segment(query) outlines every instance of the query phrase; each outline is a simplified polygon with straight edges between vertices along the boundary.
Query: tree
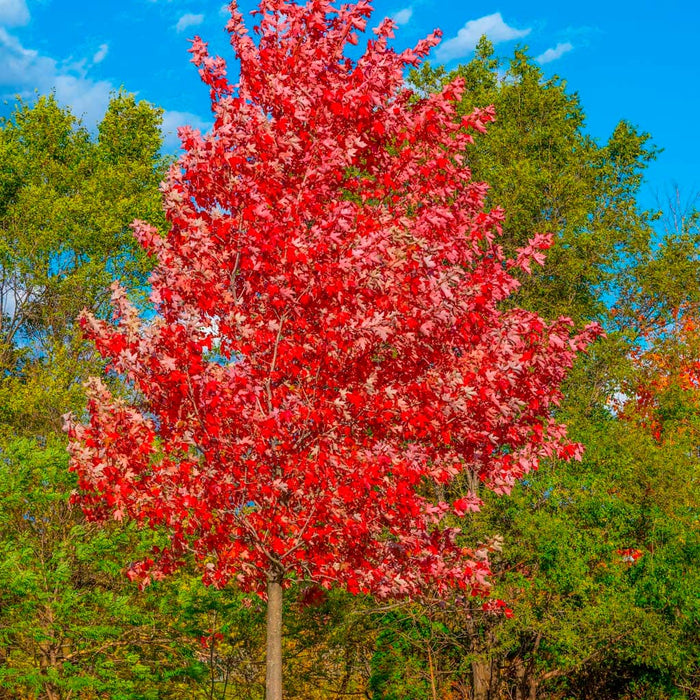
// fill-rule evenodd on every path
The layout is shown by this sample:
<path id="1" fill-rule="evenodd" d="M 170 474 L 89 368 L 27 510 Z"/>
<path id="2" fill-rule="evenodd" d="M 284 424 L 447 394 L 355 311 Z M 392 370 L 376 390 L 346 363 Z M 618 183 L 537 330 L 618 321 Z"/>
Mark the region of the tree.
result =
<path id="1" fill-rule="evenodd" d="M 64 439 L 56 435 L 44 446 L 23 437 L 1 447 L 0 477 L 0 697 L 55 700 L 107 698 L 142 699 L 193 697 L 199 682 L 206 681 L 207 671 L 199 638 L 207 627 L 180 602 L 184 591 L 204 588 L 199 580 L 183 576 L 142 593 L 123 576 L 124 556 L 137 557 L 147 554 L 153 541 L 152 533 L 139 533 L 136 528 L 102 527 L 85 521 L 77 507 L 70 505 L 70 493 L 75 487 L 75 475 L 68 472 Z"/>
<path id="2" fill-rule="evenodd" d="M 129 224 L 136 215 L 160 226 L 162 219 L 157 185 L 166 170 L 161 156 L 160 111 L 124 92 L 114 95 L 94 139 L 69 111 L 61 108 L 52 95 L 40 97 L 34 105 L 19 104 L 9 119 L 0 122 L 0 246 L 0 435 L 49 436 L 62 430 L 62 414 L 85 403 L 81 384 L 97 367 L 89 368 L 91 359 L 74 319 L 83 307 L 104 314 L 109 300 L 109 284 L 117 271 L 134 291 L 145 282 L 149 263 L 131 236 Z"/>
<path id="3" fill-rule="evenodd" d="M 136 215 L 160 225 L 162 218 L 158 185 L 165 172 L 161 155 L 160 110 L 125 93 L 114 95 L 94 137 L 51 96 L 39 97 L 34 104 L 19 103 L 9 118 L 0 123 L 0 416 L 0 697 L 113 698 L 182 697 L 205 667 L 198 659 L 197 627 L 184 615 L 178 627 L 163 623 L 176 617 L 168 605 L 180 611 L 176 596 L 163 590 L 140 593 L 123 578 L 124 557 L 140 558 L 151 549 L 152 533 L 86 523 L 79 508 L 68 502 L 78 480 L 69 470 L 61 417 L 66 410 L 84 411 L 83 380 L 103 367 L 93 348 L 81 338 L 75 315 L 85 306 L 101 315 L 109 305 L 109 284 L 116 270 L 137 290 L 150 264 L 134 240 L 128 225 Z"/>
<path id="4" fill-rule="evenodd" d="M 234 575 L 244 588 L 267 595 L 267 698 L 281 698 L 281 608 L 283 587 L 292 577 L 383 596 L 417 596 L 430 587 L 439 593 L 456 586 L 476 594 L 487 590 L 488 561 L 485 550 L 465 551 L 449 518 L 479 508 L 476 483 L 504 493 L 545 455 L 581 456 L 550 413 L 574 358 L 599 332 L 593 325 L 575 336 L 566 317 L 550 324 L 522 309 L 501 310 L 501 304 L 519 286 L 511 271 L 542 262 L 550 237 L 538 235 L 507 259 L 497 241 L 503 212 L 483 210 L 486 185 L 472 181 L 461 154 L 494 117 L 491 109 L 479 109 L 456 121 L 454 102 L 464 87 L 460 79 L 422 100 L 403 87 L 403 72 L 438 42 L 436 34 L 398 55 L 388 46 L 395 24 L 385 19 L 358 62 L 343 57 L 344 47 L 357 41 L 372 10 L 366 0 L 335 10 L 324 0 L 299 5 L 281 0 L 264 0 L 259 7 L 258 44 L 253 43 L 234 4 L 228 28 L 240 67 L 240 83 L 230 84 L 223 59 L 210 56 L 200 38 L 192 43 L 193 60 L 210 89 L 216 124 L 206 137 L 187 127 L 179 132 L 185 152 L 163 186 L 170 233 L 163 239 L 146 223 L 136 223 L 135 234 L 157 263 L 150 280 L 156 317 L 143 320 L 120 286 L 113 287 L 114 324 L 84 314 L 83 327 L 114 371 L 130 383 L 136 396 L 130 404 L 114 396 L 98 378 L 88 384 L 88 423 L 69 420 L 72 464 L 79 476 L 80 502 L 91 519 L 127 518 L 167 531 L 170 544 L 131 569 L 144 584 L 175 569 L 192 550 L 208 582 L 223 587 Z M 443 488 L 461 473 L 469 476 L 464 494 L 445 502 Z"/>
<path id="5" fill-rule="evenodd" d="M 617 295 L 622 270 L 629 267 L 630 260 L 646 255 L 653 232 L 645 212 L 640 211 L 636 199 L 646 165 L 657 154 L 648 134 L 641 133 L 625 120 L 618 123 L 606 143 L 599 143 L 586 132 L 586 116 L 577 94 L 569 92 L 566 82 L 557 77 L 545 78 L 541 69 L 522 47 L 508 60 L 496 58 L 492 44 L 483 36 L 472 61 L 451 71 L 425 64 L 411 75 L 411 83 L 422 92 L 431 92 L 457 77 L 464 77 L 466 88 L 457 107 L 458 114 L 469 113 L 475 105 L 494 104 L 498 118 L 488 132 L 474 144 L 466 158 L 475 178 L 488 180 L 490 187 L 487 202 L 500 204 L 506 211 L 501 242 L 508 254 L 524 244 L 531 231 L 551 233 L 555 239 L 545 267 L 533 270 L 511 302 L 551 318 L 565 314 L 578 323 L 606 317 L 605 297 Z"/>
<path id="6" fill-rule="evenodd" d="M 578 362 L 566 383 L 558 417 L 587 449 L 582 463 L 546 463 L 516 486 L 510 496 L 494 499 L 484 491 L 485 508 L 469 517 L 468 529 L 483 539 L 498 532 L 503 538 L 503 551 L 491 557 L 495 596 L 505 600 L 514 613 L 512 618 L 466 609 L 461 601 L 409 607 L 396 616 L 421 622 L 408 627 L 387 619 L 376 652 L 372 683 L 377 697 L 429 697 L 430 649 L 437 680 L 437 697 L 591 697 L 691 697 L 698 678 L 698 629 L 697 520 L 697 392 L 691 390 L 698 345 L 692 328 L 698 301 L 698 236 L 692 211 L 675 210 L 663 236 L 650 213 L 640 210 L 637 199 L 645 164 L 655 155 L 649 137 L 622 121 L 606 143 L 597 143 L 586 133 L 583 107 L 560 78 L 547 79 L 522 49 L 504 63 L 493 56 L 493 47 L 482 38 L 473 61 L 450 72 L 424 65 L 411 82 L 426 95 L 461 75 L 467 82 L 457 113 L 468 113 L 475 104 L 494 103 L 499 118 L 465 155 L 476 177 L 489 177 L 491 201 L 505 203 L 503 245 L 507 251 L 523 244 L 525 231 L 540 229 L 555 235 L 546 266 L 528 278 L 509 302 L 546 313 L 562 313 L 577 320 L 598 319 L 608 335 Z M 644 427 L 663 423 L 670 438 L 656 444 Z M 610 410 L 622 394 L 641 399 L 627 402 L 624 413 Z M 418 668 L 424 676 L 407 690 L 411 670 Z M 681 339 L 670 331 L 684 328 L 679 318 L 691 322 Z"/>

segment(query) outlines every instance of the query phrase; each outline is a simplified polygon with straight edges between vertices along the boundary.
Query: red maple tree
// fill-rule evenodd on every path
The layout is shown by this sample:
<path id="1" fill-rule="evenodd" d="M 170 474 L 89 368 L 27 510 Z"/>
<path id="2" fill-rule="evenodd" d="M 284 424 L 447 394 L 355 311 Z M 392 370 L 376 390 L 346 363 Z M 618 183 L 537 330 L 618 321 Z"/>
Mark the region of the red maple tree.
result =
<path id="1" fill-rule="evenodd" d="M 79 475 L 79 501 L 91 518 L 126 518 L 167 531 L 171 545 L 130 570 L 141 581 L 166 574 L 193 551 L 208 583 L 223 587 L 233 576 L 241 587 L 268 595 L 268 699 L 281 698 L 281 596 L 285 581 L 303 579 L 383 596 L 408 596 L 455 587 L 486 593 L 488 562 L 461 547 L 457 528 L 444 526 L 443 519 L 479 508 L 475 482 L 504 493 L 544 455 L 577 456 L 580 450 L 551 417 L 568 367 L 598 332 L 593 326 L 574 336 L 568 318 L 548 324 L 531 312 L 501 307 L 519 284 L 511 272 L 540 262 L 552 239 L 540 234 L 512 260 L 506 260 L 497 240 L 504 213 L 484 210 L 485 184 L 472 182 L 464 157 L 473 136 L 495 117 L 490 107 L 458 120 L 454 105 L 464 87 L 458 79 L 437 94 L 421 98 L 405 88 L 403 77 L 438 41 L 438 32 L 401 54 L 388 47 L 395 24 L 384 19 L 358 61 L 344 57 L 345 45 L 356 43 L 372 11 L 368 0 L 334 9 L 328 0 L 311 0 L 302 6 L 285 0 L 262 0 L 254 43 L 234 3 L 228 28 L 241 71 L 236 85 L 227 80 L 225 63 L 196 38 L 190 51 L 210 92 L 215 124 L 206 136 L 188 127 L 180 130 L 184 152 L 162 188 L 170 229 L 166 238 L 144 223 L 135 222 L 136 236 L 158 263 L 150 280 L 156 317 L 144 320 L 118 285 L 113 288 L 114 323 L 83 315 L 85 333 L 139 396 L 133 405 L 115 397 L 98 378 L 89 382 L 88 422 L 68 421 L 72 467 Z M 432 496 L 435 485 L 452 485 L 449 502 Z"/>

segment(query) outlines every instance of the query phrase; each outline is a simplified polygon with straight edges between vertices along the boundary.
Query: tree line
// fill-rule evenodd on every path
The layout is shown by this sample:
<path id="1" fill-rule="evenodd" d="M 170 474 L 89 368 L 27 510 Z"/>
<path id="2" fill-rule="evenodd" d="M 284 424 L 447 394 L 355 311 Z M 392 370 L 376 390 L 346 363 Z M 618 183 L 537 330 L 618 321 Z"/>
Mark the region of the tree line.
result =
<path id="1" fill-rule="evenodd" d="M 557 417 L 586 449 L 581 461 L 551 458 L 520 480 L 510 494 L 495 496 L 481 487 L 482 510 L 460 518 L 469 544 L 486 543 L 493 574 L 492 601 L 503 601 L 508 611 L 461 593 L 429 597 L 417 602 L 383 602 L 297 581 L 285 597 L 286 698 L 478 698 L 696 698 L 700 687 L 698 491 L 698 217 L 691 211 L 646 212 L 637 203 L 645 167 L 657 154 L 649 135 L 622 121 L 604 144 L 586 134 L 584 109 L 560 78 L 547 79 L 523 49 L 504 62 L 483 39 L 472 61 L 451 71 L 425 64 L 409 76 L 417 100 L 436 93 L 457 76 L 467 86 L 456 105 L 457 119 L 493 104 L 498 119 L 464 151 L 475 181 L 489 182 L 488 205 L 505 209 L 501 245 L 510 257 L 537 232 L 554 234 L 545 265 L 520 276 L 521 288 L 504 303 L 553 319 L 567 315 L 577 327 L 597 321 L 607 333 L 579 358 L 567 380 Z M 129 224 L 136 218 L 167 232 L 158 186 L 171 163 L 161 155 L 160 110 L 119 92 L 93 135 L 50 95 L 18 106 L 0 128 L 0 296 L 2 303 L 0 343 L 0 698 L 262 698 L 265 676 L 265 605 L 230 583 L 220 590 L 203 585 L 195 560 L 143 589 L 128 580 L 124 570 L 166 543 L 162 532 L 117 522 L 98 524 L 85 518 L 73 495 L 78 485 L 69 467 L 62 416 L 85 414 L 84 379 L 104 373 L 104 364 L 75 321 L 82 308 L 107 319 L 111 282 L 118 277 L 136 305 L 147 309 L 147 279 L 153 264 L 134 239 Z M 112 392 L 138 402 L 133 390 L 112 372 L 108 379 Z"/>

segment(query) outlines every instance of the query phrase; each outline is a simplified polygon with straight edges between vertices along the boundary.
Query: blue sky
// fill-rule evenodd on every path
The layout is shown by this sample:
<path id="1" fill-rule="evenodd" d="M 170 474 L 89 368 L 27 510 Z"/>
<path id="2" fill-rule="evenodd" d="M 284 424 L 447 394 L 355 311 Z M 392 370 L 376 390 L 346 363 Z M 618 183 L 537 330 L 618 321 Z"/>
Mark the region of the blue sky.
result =
<path id="1" fill-rule="evenodd" d="M 565 3 L 548 0 L 487 0 L 478 4 L 440 0 L 375 0 L 375 20 L 390 14 L 401 24 L 395 41 L 398 48 L 406 47 L 438 26 L 444 31 L 443 44 L 432 58 L 449 66 L 469 60 L 474 43 L 483 32 L 490 36 L 500 55 L 509 56 L 516 44 L 526 44 L 548 76 L 556 74 L 566 79 L 570 90 L 579 93 L 587 117 L 588 131 L 603 142 L 621 118 L 652 134 L 654 142 L 664 150 L 650 170 L 643 194 L 644 205 L 653 206 L 657 196 L 663 198 L 677 185 L 686 200 L 700 191 L 700 54 L 695 46 L 700 32 L 700 4 L 686 0 Z M 207 94 L 189 60 L 188 39 L 198 32 L 218 52 L 229 58 L 222 0 L 120 0 L 116 2 L 77 0 L 0 0 L 0 96 L 8 103 L 0 109 L 7 114 L 16 94 L 28 97 L 54 89 L 59 99 L 92 126 L 104 112 L 110 91 L 120 86 L 165 109 L 165 128 L 172 148 L 176 125 L 186 123 L 206 127 L 208 116 Z M 243 10 L 252 9 L 254 0 L 241 0 Z"/>

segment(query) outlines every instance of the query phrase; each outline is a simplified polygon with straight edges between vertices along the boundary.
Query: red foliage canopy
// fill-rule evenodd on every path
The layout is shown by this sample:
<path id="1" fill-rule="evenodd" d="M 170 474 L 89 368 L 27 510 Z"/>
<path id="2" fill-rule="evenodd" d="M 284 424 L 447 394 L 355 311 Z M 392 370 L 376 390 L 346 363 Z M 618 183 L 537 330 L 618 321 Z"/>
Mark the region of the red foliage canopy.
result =
<path id="1" fill-rule="evenodd" d="M 470 472 L 496 491 L 505 492 L 544 455 L 577 456 L 581 447 L 567 443 L 564 428 L 550 419 L 561 383 L 574 358 L 598 332 L 592 327 L 573 337 L 568 318 L 549 325 L 532 312 L 500 309 L 519 284 L 510 272 L 541 260 L 550 238 L 539 235 L 510 262 L 496 243 L 503 212 L 483 210 L 486 184 L 472 182 L 464 157 L 473 136 L 495 117 L 490 107 L 458 120 L 454 105 L 464 86 L 457 80 L 435 95 L 420 99 L 404 87 L 403 74 L 438 42 L 437 34 L 398 54 L 387 45 L 396 25 L 385 19 L 357 62 L 343 56 L 347 43 L 356 43 L 372 10 L 367 0 L 336 10 L 325 0 L 299 5 L 283 0 L 262 0 L 255 44 L 234 4 L 228 28 L 241 71 L 237 85 L 227 81 L 224 60 L 210 56 L 200 38 L 192 43 L 193 60 L 210 89 L 215 124 L 206 137 L 188 127 L 179 131 L 185 152 L 162 188 L 171 231 L 164 239 L 145 223 L 135 223 L 136 236 L 158 263 L 150 281 L 157 317 L 144 321 L 118 285 L 114 289 L 114 324 L 84 315 L 84 332 L 141 397 L 134 406 L 114 397 L 98 378 L 89 383 L 89 422 L 70 421 L 72 468 L 79 473 L 79 501 L 94 518 L 131 518 L 169 532 L 170 546 L 131 571 L 139 578 L 165 574 L 190 550 L 200 559 L 207 581 L 222 586 L 234 575 L 249 590 L 264 591 L 267 576 L 293 576 L 382 595 L 412 595 L 427 585 L 484 589 L 489 563 L 460 549 L 456 529 L 440 524 L 447 515 L 479 508 L 478 496 L 463 489 L 455 502 L 441 502 L 431 484 L 445 485 Z"/>

